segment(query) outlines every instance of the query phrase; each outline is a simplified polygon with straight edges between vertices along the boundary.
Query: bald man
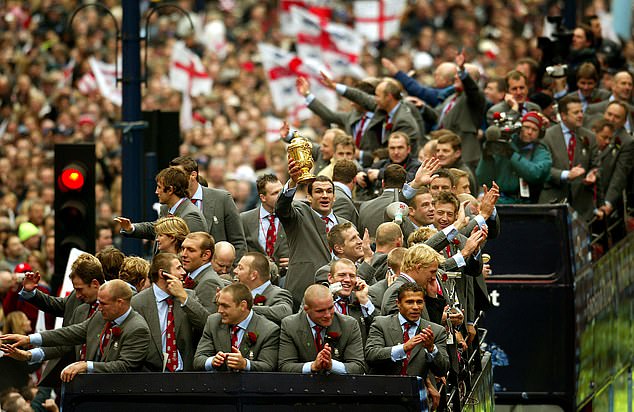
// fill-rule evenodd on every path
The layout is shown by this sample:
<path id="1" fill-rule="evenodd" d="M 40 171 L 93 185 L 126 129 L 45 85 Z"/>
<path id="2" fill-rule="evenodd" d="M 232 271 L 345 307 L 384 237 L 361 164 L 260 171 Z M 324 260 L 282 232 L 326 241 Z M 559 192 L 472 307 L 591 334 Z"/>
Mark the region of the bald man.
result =
<path id="1" fill-rule="evenodd" d="M 322 285 L 310 285 L 304 293 L 304 305 L 303 310 L 282 320 L 279 353 L 279 370 L 283 372 L 310 373 L 363 374 L 367 371 L 363 353 L 362 339 L 359 325 L 355 319 L 335 312 L 333 298 L 328 288 Z"/>
<path id="2" fill-rule="evenodd" d="M 236 249 L 232 244 L 226 241 L 216 242 L 213 256 L 211 262 L 213 268 L 219 276 L 223 279 L 231 281 L 233 280 L 232 269 L 233 263 L 236 258 Z"/>
<path id="3" fill-rule="evenodd" d="M 79 373 L 120 373 L 140 370 L 147 353 L 150 341 L 150 332 L 145 319 L 131 308 L 132 291 L 127 283 L 118 279 L 107 282 L 100 286 L 98 291 L 99 311 L 84 322 L 54 330 L 45 331 L 26 336 L 14 334 L 10 334 L 0 337 L 0 349 L 15 359 L 36 362 L 43 360 L 34 358 L 34 350 L 25 351 L 18 348 L 25 345 L 46 346 L 80 345 L 86 343 L 86 360 L 72 363 L 61 372 L 62 382 L 69 382 Z"/>

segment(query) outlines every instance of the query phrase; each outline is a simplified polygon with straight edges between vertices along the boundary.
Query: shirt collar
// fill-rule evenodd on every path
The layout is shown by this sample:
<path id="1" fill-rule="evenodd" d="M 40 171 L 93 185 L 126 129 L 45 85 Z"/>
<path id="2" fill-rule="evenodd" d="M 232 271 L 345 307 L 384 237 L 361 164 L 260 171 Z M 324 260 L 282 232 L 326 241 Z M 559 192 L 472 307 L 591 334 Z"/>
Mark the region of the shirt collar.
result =
<path id="1" fill-rule="evenodd" d="M 402 327 L 404 323 L 412 323 L 411 321 L 408 320 L 402 316 L 400 312 L 398 314 L 399 323 Z M 417 320 L 418 321 L 412 322 L 416 324 L 417 327 L 417 329 L 420 323 L 420 318 Z"/>
<path id="2" fill-rule="evenodd" d="M 155 297 L 157 303 L 159 303 L 170 297 L 172 296 L 170 295 L 161 289 L 155 284 L 157 283 L 153 283 L 152 286 Z"/>
<path id="3" fill-rule="evenodd" d="M 374 115 L 374 112 L 370 112 L 369 111 L 365 112 L 365 115 L 367 119 L 372 119 Z"/>
<path id="4" fill-rule="evenodd" d="M 271 285 L 271 280 L 267 281 L 261 285 L 257 287 L 252 290 L 251 291 L 252 296 L 254 297 L 259 294 L 261 295 L 268 286 Z"/>
<path id="5" fill-rule="evenodd" d="M 400 100 L 395 107 L 394 105 L 394 107 L 388 114 L 390 120 L 392 119 L 396 111 L 397 111 L 401 104 Z"/>
<path id="6" fill-rule="evenodd" d="M 250 310 L 249 314 L 244 320 L 239 323 L 238 322 L 238 326 L 243 330 L 246 331 L 253 316 L 253 310 Z"/>
<path id="7" fill-rule="evenodd" d="M 206 263 L 201 266 L 193 271 L 189 274 L 190 278 L 195 279 L 202 271 L 211 266 L 211 262 L 207 262 L 209 263 Z"/>
<path id="8" fill-rule="evenodd" d="M 333 211 L 331 209 L 331 211 L 327 216 L 333 224 L 338 224 L 338 221 L 335 216 Z M 321 219 L 324 216 L 322 215 L 313 209 L 312 209 L 315 214 Z"/>
<path id="9" fill-rule="evenodd" d="M 340 182 L 333 182 L 335 186 L 335 187 L 339 187 L 341 189 L 350 197 L 352 197 L 352 193 L 350 189 L 344 184 Z"/>
<path id="10" fill-rule="evenodd" d="M 124 314 L 117 318 L 112 321 L 117 325 L 122 325 L 130 314 L 132 309 L 130 306 L 127 311 Z"/>
<path id="11" fill-rule="evenodd" d="M 203 193 L 202 189 L 202 185 L 198 184 L 198 187 L 196 191 L 192 197 L 192 200 L 202 200 L 202 193 Z"/>
<path id="12" fill-rule="evenodd" d="M 261 204 L 260 206 L 259 213 L 260 219 L 267 219 L 268 217 L 271 213 L 266 210 Z"/>
<path id="13" fill-rule="evenodd" d="M 168 212 L 173 215 L 174 215 L 176 210 L 180 204 L 184 201 L 189 200 L 186 198 L 181 198 L 170 208 Z"/>

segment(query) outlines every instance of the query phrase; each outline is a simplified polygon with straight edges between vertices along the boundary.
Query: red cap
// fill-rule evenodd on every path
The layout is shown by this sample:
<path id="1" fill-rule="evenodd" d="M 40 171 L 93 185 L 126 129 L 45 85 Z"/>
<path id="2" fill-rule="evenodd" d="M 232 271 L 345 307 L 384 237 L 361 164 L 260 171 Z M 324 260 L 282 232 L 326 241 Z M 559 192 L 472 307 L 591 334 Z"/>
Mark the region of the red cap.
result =
<path id="1" fill-rule="evenodd" d="M 32 272 L 32 267 L 27 263 L 25 262 L 17 264 L 14 271 L 16 273 L 21 273 Z"/>
<path id="2" fill-rule="evenodd" d="M 534 124 L 540 129 L 541 129 L 543 124 L 542 119 L 539 113 L 535 111 L 533 111 L 526 113 L 522 118 L 522 123 L 526 122 L 530 122 Z"/>

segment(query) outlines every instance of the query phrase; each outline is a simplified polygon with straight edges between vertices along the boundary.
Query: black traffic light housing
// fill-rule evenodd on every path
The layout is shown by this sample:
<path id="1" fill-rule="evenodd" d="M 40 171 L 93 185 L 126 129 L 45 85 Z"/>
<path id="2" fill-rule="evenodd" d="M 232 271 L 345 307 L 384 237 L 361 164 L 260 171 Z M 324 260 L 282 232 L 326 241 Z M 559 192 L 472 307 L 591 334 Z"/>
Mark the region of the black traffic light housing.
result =
<path id="1" fill-rule="evenodd" d="M 55 290 L 61 285 L 69 254 L 73 247 L 89 253 L 95 253 L 95 213 L 96 209 L 95 192 L 95 166 L 96 162 L 95 147 L 94 143 L 81 143 L 79 144 L 55 144 L 55 151 L 55 249 L 55 275 L 51 285 Z"/>

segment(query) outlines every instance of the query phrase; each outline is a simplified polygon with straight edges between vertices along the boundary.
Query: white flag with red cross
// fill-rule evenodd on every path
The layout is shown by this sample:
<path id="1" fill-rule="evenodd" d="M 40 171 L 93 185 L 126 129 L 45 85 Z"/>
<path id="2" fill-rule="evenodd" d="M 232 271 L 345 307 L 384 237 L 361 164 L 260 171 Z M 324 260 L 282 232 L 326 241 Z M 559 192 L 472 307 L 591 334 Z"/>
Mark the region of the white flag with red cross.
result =
<path id="1" fill-rule="evenodd" d="M 293 17 L 291 9 L 295 7 L 307 10 L 318 16 L 324 22 L 330 21 L 332 17 L 332 9 L 329 4 L 329 0 L 280 0 L 279 15 L 279 24 L 282 34 L 289 36 L 295 36 L 302 27 L 295 25 L 295 18 Z"/>
<path id="2" fill-rule="evenodd" d="M 400 30 L 400 19 L 406 7 L 406 0 L 364 0 L 353 2 L 354 10 L 355 30 L 363 35 L 366 39 L 371 42 L 388 39 Z"/>
<path id="3" fill-rule="evenodd" d="M 186 93 L 191 96 L 209 95 L 212 91 L 213 82 L 198 55 L 189 50 L 181 40 L 173 44 L 169 75 L 171 88 Z"/>
<path id="4" fill-rule="evenodd" d="M 325 104 L 335 110 L 337 103 L 337 97 L 335 92 L 325 87 L 320 81 L 320 71 L 329 72 L 323 64 L 313 59 L 301 59 L 293 53 L 284 50 L 270 44 L 260 43 L 258 46 L 262 63 L 267 76 L 274 106 L 277 111 L 287 110 L 289 116 L 292 120 L 303 119 L 310 117 L 310 112 L 305 105 L 305 98 L 298 93 L 295 86 L 296 78 L 300 76 L 307 78 L 311 86 L 311 92 Z"/>
<path id="5" fill-rule="evenodd" d="M 117 72 L 115 64 L 111 64 L 103 62 L 91 57 L 89 63 L 95 80 L 99 89 L 100 94 L 109 100 L 114 104 L 118 106 L 122 106 L 122 88 L 117 86 L 116 80 L 117 76 Z"/>
<path id="6" fill-rule="evenodd" d="M 294 21 L 294 25 L 299 28 L 296 36 L 298 55 L 303 59 L 309 58 L 323 61 L 335 76 L 352 75 L 356 77 L 364 77 L 365 73 L 358 63 L 364 44 L 363 37 L 352 29 L 342 24 L 331 23 L 308 10 L 297 7 L 291 7 L 291 11 Z"/>

